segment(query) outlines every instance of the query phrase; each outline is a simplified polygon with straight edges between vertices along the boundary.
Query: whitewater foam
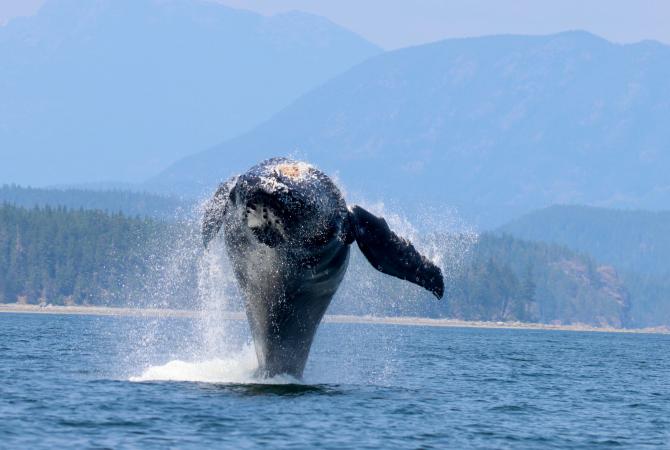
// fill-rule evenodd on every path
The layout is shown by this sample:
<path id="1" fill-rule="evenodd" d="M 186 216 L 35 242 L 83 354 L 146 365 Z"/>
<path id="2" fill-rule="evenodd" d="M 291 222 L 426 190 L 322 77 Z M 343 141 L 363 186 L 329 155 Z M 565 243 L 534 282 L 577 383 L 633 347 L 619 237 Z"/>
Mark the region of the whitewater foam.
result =
<path id="1" fill-rule="evenodd" d="M 297 384 L 301 381 L 287 375 L 281 375 L 270 378 L 260 378 L 256 376 L 257 366 L 257 359 L 252 346 L 247 346 L 239 353 L 229 358 L 215 358 L 207 360 L 190 362 L 181 360 L 173 360 L 165 364 L 152 366 L 145 369 L 141 375 L 129 377 L 129 381 L 136 382 L 161 381 L 170 381 L 227 384 Z"/>

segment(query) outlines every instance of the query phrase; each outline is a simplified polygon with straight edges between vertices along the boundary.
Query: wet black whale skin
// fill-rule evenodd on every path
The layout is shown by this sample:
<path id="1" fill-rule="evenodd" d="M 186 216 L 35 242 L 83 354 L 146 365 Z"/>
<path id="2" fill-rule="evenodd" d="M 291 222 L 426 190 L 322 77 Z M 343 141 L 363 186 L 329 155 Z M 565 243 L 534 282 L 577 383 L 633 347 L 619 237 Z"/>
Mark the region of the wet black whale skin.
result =
<path id="1" fill-rule="evenodd" d="M 243 174 L 221 185 L 205 209 L 203 221 L 203 239 L 205 247 L 221 230 L 235 276 L 245 297 L 245 305 L 258 359 L 260 376 L 270 377 L 280 374 L 288 374 L 298 378 L 302 375 L 316 330 L 347 269 L 349 258 L 349 245 L 356 241 L 366 257 L 374 267 L 383 272 L 417 284 L 431 291 L 440 299 L 443 295 L 444 287 L 441 270 L 416 251 L 412 244 L 394 234 L 384 220 L 357 206 L 349 209 L 336 185 L 325 174 L 306 164 L 282 158 L 276 158 L 262 162 Z"/>

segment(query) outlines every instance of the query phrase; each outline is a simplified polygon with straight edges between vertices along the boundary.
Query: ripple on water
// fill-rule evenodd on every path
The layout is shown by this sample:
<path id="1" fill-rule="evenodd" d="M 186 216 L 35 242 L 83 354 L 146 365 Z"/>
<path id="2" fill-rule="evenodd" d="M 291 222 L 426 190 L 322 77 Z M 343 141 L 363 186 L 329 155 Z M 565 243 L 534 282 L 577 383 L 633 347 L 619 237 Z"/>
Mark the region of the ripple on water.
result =
<path id="1" fill-rule="evenodd" d="M 509 331 L 323 324 L 317 336 L 303 382 L 291 379 L 260 380 L 254 377 L 256 362 L 253 350 L 211 352 L 204 358 L 174 351 L 174 336 L 188 336 L 188 321 L 171 321 L 168 325 L 183 327 L 165 339 L 165 350 L 146 354 L 141 363 L 128 364 L 124 357 L 134 349 L 135 341 L 119 339 L 122 323 L 134 328 L 142 325 L 142 319 L 67 317 L 0 317 L 4 351 L 0 373 L 0 447 L 15 448 L 105 447 L 164 448 L 256 447 L 287 448 L 613 448 L 670 448 L 670 386 L 670 336 Z M 40 336 L 39 343 L 26 337 Z M 58 352 L 62 347 L 78 351 Z"/>

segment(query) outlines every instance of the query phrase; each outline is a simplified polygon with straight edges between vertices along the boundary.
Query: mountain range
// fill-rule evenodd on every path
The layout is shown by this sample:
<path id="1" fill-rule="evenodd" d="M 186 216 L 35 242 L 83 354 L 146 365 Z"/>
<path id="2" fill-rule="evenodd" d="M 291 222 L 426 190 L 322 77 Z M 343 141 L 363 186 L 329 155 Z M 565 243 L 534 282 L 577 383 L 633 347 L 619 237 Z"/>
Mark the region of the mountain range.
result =
<path id="1" fill-rule="evenodd" d="M 42 186 L 111 181 L 142 182 L 135 189 L 199 198 L 210 194 L 217 183 L 269 156 L 284 155 L 309 160 L 336 177 L 351 201 L 388 204 L 410 216 L 437 208 L 455 209 L 470 223 L 489 230 L 525 213 L 557 203 L 656 210 L 670 208 L 670 128 L 664 125 L 670 110 L 670 47 L 651 41 L 619 46 L 581 30 L 544 36 L 495 36 L 449 40 L 382 53 L 378 47 L 322 18 L 297 12 L 267 17 L 198 0 L 49 0 L 36 16 L 14 20 L 0 30 L 0 157 L 12 163 L 0 165 L 0 182 Z"/>
<path id="2" fill-rule="evenodd" d="M 470 221 L 484 228 L 496 227 L 521 214 L 556 203 L 575 203 L 614 207 L 661 209 L 670 207 L 670 129 L 665 122 L 670 113 L 670 47 L 649 41 L 626 45 L 615 44 L 588 33 L 576 31 L 544 36 L 496 36 L 450 40 L 383 53 L 370 59 L 304 95 L 264 123 L 249 132 L 177 162 L 145 185 L 149 189 L 198 195 L 210 192 L 218 182 L 272 155 L 290 155 L 312 161 L 336 177 L 352 197 L 396 203 L 414 212 L 431 205 L 455 207 Z"/>
<path id="3" fill-rule="evenodd" d="M 139 182 L 154 175 L 179 158 L 211 146 L 255 126 L 307 91 L 380 51 L 375 45 L 323 18 L 297 11 L 268 17 L 202 0 L 48 0 L 35 16 L 14 19 L 0 29 L 0 158 L 11 163 L 0 164 L 0 182 L 39 186 L 107 181 Z"/>

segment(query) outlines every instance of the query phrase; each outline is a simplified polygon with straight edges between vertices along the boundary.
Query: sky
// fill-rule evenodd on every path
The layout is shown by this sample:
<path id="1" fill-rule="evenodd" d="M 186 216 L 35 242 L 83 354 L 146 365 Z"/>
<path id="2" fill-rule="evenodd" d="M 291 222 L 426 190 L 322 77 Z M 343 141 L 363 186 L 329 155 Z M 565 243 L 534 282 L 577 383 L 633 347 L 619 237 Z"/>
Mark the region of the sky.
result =
<path id="1" fill-rule="evenodd" d="M 586 30 L 615 42 L 623 43 L 651 39 L 670 44 L 670 0 L 422 0 L 330 0 L 326 1 L 306 0 L 210 0 L 238 8 L 246 9 L 269 15 L 291 10 L 299 10 L 320 15 L 359 34 L 386 49 L 392 49 L 430 42 L 447 38 L 477 36 L 495 34 L 548 34 L 562 31 L 579 29 Z M 34 14 L 45 0 L 0 0 L 0 23 L 5 23 L 13 17 Z"/>

